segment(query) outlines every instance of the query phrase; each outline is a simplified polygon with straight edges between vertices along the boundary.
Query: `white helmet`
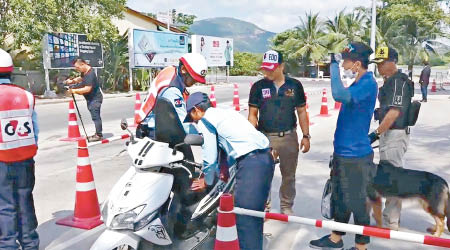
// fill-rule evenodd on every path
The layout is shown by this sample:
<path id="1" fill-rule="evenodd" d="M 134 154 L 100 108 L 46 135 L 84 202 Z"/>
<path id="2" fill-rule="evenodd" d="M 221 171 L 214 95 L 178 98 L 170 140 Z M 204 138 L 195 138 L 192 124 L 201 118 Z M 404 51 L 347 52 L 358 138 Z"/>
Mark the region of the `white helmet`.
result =
<path id="1" fill-rule="evenodd" d="M 205 77 L 208 71 L 206 59 L 201 54 L 197 53 L 187 53 L 180 58 L 180 60 L 186 68 L 194 80 L 200 83 L 206 83 L 206 81 Z"/>
<path id="2" fill-rule="evenodd" d="M 0 49 L 0 73 L 9 73 L 13 71 L 13 62 L 11 57 L 9 53 L 8 53 L 2 49 Z"/>

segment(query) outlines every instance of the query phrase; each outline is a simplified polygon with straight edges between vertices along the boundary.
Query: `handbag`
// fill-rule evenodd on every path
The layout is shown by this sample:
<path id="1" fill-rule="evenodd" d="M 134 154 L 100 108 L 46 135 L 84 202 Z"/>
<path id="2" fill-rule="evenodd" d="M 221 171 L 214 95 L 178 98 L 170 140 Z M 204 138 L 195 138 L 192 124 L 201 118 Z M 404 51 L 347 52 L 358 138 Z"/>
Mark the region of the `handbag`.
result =
<path id="1" fill-rule="evenodd" d="M 330 163 L 329 165 L 331 169 L 330 172 L 330 177 L 325 184 L 322 197 L 321 204 L 321 213 L 324 218 L 329 219 L 333 219 L 334 212 L 334 208 L 332 198 L 332 180 L 331 182 L 332 174 L 332 162 L 333 160 L 331 155 L 330 159 Z"/>

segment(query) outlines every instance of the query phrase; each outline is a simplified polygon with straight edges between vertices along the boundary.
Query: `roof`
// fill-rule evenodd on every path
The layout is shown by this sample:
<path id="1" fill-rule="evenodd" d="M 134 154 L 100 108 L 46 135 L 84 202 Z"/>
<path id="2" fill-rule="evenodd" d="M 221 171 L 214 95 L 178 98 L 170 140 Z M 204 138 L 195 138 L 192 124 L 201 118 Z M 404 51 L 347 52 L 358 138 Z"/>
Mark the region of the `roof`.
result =
<path id="1" fill-rule="evenodd" d="M 124 10 L 130 14 L 134 15 L 145 20 L 153 23 L 158 26 L 167 27 L 167 24 L 160 21 L 158 21 L 158 20 L 143 14 L 128 7 L 127 6 Z M 175 27 L 171 26 L 170 27 L 170 31 L 178 33 L 187 33 Z"/>

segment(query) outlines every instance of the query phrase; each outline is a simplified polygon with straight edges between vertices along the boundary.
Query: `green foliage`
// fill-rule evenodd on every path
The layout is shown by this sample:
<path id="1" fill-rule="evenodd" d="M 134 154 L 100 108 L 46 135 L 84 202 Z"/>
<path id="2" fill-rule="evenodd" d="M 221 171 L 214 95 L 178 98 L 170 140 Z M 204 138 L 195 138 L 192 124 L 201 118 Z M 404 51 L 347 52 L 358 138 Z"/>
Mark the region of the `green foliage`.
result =
<path id="1" fill-rule="evenodd" d="M 150 84 L 149 85 L 150 73 L 149 69 L 137 69 L 136 71 L 135 69 L 135 74 L 136 86 L 141 90 L 147 90 Z"/>
<path id="2" fill-rule="evenodd" d="M 128 44 L 128 32 L 126 32 L 116 40 L 111 40 L 104 44 L 104 51 L 105 49 L 104 58 L 104 69 L 102 70 L 103 88 L 112 90 L 113 91 L 120 89 L 121 90 L 127 90 L 128 88 L 129 67 Z"/>
<path id="3" fill-rule="evenodd" d="M 178 13 L 176 17 L 176 19 L 175 23 L 179 29 L 185 32 L 187 32 L 192 24 L 194 23 L 194 21 L 197 17 L 198 16 L 188 14 Z"/>
<path id="4" fill-rule="evenodd" d="M 258 74 L 262 61 L 262 56 L 258 54 L 243 52 L 239 52 L 235 51 L 234 54 L 234 66 L 230 68 L 230 75 L 241 75 L 254 76 Z"/>
<path id="5" fill-rule="evenodd" d="M 19 49 L 23 46 L 31 47 L 33 52 L 38 53 L 41 46 L 42 36 L 49 31 L 58 32 L 65 32 L 82 33 L 87 34 L 89 39 L 94 40 L 98 40 L 103 43 L 118 37 L 117 29 L 111 22 L 111 18 L 116 17 L 120 17 L 127 0 L 66 0 L 62 1 L 58 0 L 0 0 L 0 47 L 8 47 L 12 49 Z"/>

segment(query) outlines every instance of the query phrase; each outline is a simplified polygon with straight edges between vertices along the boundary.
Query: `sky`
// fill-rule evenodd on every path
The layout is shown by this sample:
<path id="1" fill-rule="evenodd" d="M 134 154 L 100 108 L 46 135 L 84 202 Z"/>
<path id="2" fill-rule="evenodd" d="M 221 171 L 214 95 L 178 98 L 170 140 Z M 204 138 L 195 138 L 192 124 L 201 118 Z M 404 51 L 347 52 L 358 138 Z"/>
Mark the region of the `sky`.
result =
<path id="1" fill-rule="evenodd" d="M 296 26 L 300 24 L 299 16 L 304 16 L 305 12 L 311 11 L 315 13 L 319 12 L 319 15 L 323 18 L 332 18 L 337 13 L 343 9 L 350 10 L 358 6 L 370 7 L 372 1 L 366 0 L 193 0 L 189 1 L 183 0 L 128 0 L 127 5 L 130 8 L 141 12 L 154 13 L 171 9 L 175 9 L 179 12 L 196 15 L 198 20 L 216 17 L 231 17 L 250 22 L 265 30 L 278 33 Z"/>

